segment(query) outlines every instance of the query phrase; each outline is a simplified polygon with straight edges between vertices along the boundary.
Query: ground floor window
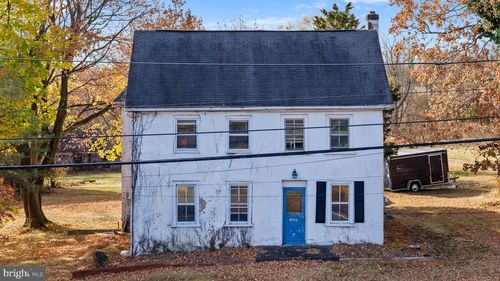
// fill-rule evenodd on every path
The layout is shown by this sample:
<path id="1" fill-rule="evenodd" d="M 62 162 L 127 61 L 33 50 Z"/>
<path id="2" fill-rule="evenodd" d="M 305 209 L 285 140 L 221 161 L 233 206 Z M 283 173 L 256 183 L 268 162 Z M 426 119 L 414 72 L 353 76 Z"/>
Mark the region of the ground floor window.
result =
<path id="1" fill-rule="evenodd" d="M 349 222 L 350 214 L 349 208 L 350 200 L 349 189 L 349 185 L 345 184 L 331 184 L 331 222 Z"/>
<path id="2" fill-rule="evenodd" d="M 249 223 L 249 188 L 248 184 L 235 184 L 230 186 L 230 194 L 229 215 L 230 223 L 234 224 L 243 223 Z"/>
<path id="3" fill-rule="evenodd" d="M 183 223 L 187 223 L 187 224 L 196 222 L 196 210 L 195 189 L 195 185 L 181 184 L 176 185 L 176 214 L 177 222 L 182 224 Z"/>

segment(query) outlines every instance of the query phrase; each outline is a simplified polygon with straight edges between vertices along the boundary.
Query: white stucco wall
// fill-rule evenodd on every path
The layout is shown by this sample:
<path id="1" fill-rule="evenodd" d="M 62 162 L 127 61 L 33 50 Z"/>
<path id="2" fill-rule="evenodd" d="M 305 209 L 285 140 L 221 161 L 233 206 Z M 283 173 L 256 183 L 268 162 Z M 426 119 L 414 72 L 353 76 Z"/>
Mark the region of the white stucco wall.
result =
<path id="1" fill-rule="evenodd" d="M 139 254 L 169 250 L 189 250 L 200 248 L 254 245 L 282 245 L 283 185 L 293 185 L 291 176 L 294 169 L 298 172 L 298 180 L 306 183 L 306 244 L 361 243 L 383 243 L 383 150 L 364 151 L 296 156 L 215 161 L 141 165 L 134 168 L 137 174 L 134 195 L 131 244 L 133 254 Z M 350 124 L 383 123 L 382 111 L 371 109 L 342 111 L 321 109 L 317 110 L 303 110 L 219 112 L 141 112 L 134 124 L 134 132 L 147 134 L 175 132 L 175 118 L 181 116 L 198 117 L 198 131 L 216 131 L 228 129 L 228 117 L 250 117 L 250 129 L 283 128 L 284 118 L 297 116 L 305 118 L 305 126 L 328 126 L 330 116 L 350 117 Z M 365 222 L 340 225 L 315 223 L 316 193 L 316 181 L 323 181 L 339 183 L 365 182 Z M 146 160 L 228 155 L 228 135 L 223 133 L 198 135 L 198 153 L 175 153 L 175 136 L 146 136 L 135 140 L 136 160 Z M 228 199 L 228 185 L 233 182 L 245 182 L 251 184 L 251 224 L 244 227 L 227 227 Z M 196 184 L 199 204 L 197 225 L 188 227 L 176 225 L 174 220 L 175 204 L 175 185 L 182 182 Z M 250 132 L 250 153 L 284 152 L 284 131 Z M 350 147 L 383 145 L 383 131 L 381 126 L 350 127 Z M 329 149 L 329 129 L 305 129 L 305 150 Z M 125 170 L 124 177 L 130 177 L 130 170 Z"/>

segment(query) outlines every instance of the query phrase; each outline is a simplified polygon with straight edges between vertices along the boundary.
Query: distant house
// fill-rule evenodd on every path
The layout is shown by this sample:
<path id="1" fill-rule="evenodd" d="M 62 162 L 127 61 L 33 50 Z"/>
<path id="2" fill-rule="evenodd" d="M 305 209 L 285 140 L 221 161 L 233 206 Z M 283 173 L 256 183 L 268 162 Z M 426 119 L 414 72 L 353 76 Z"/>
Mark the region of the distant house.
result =
<path id="1" fill-rule="evenodd" d="M 383 110 L 393 107 L 377 35 L 374 31 L 136 31 L 134 38 L 129 80 L 123 103 L 123 133 L 140 135 L 123 140 L 123 160 L 146 160 L 254 154 L 378 146 L 383 144 L 383 130 L 381 126 L 349 126 L 356 124 L 383 123 Z M 131 225 L 131 251 L 134 255 L 154 252 L 259 245 L 358 243 L 383 243 L 383 185 L 384 167 L 382 150 L 371 150 L 274 157 L 123 166 L 124 225 Z M 325 127 L 320 129 L 304 129 L 304 127 Z M 269 128 L 280 130 L 255 131 Z"/>
<path id="2" fill-rule="evenodd" d="M 104 161 L 104 159 L 100 158 L 97 152 L 92 150 L 88 139 L 84 138 L 78 138 L 83 136 L 86 134 L 80 130 L 76 130 L 69 135 L 69 137 L 77 137 L 75 138 L 63 138 L 60 142 L 58 153 L 56 155 L 56 163 L 62 164 L 79 163 L 99 163 Z"/>

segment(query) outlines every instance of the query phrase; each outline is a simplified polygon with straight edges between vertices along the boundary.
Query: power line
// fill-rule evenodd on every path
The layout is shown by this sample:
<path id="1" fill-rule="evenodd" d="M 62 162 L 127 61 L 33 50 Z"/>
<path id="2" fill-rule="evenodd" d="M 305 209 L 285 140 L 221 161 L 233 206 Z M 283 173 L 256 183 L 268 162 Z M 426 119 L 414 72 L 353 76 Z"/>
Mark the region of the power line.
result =
<path id="1" fill-rule="evenodd" d="M 304 97 L 274 99 L 248 99 L 232 101 L 231 104 L 238 103 L 261 102 L 287 101 L 294 100 L 304 101 L 313 100 L 330 99 L 335 96 L 330 95 L 326 96 Z M 462 92 L 473 92 L 486 90 L 483 88 L 479 88 L 477 89 L 461 89 L 439 90 L 416 91 L 406 92 L 402 92 L 405 94 L 426 94 L 439 93 Z M 119 106 L 116 106 L 109 104 L 102 104 L 91 107 L 93 108 L 87 110 L 85 111 L 91 112 L 95 109 L 107 109 L 111 105 L 110 109 L 119 109 L 123 107 Z M 206 106 L 206 103 L 176 103 L 174 104 L 168 104 L 168 106 L 174 107 L 193 106 L 197 105 L 202 106 Z M 27 108 L 21 109 L 4 109 L 0 110 L 0 113 L 7 112 L 31 112 L 34 110 Z M 47 110 L 47 112 L 58 111 L 70 111 L 76 108 L 81 108 L 86 106 L 84 105 L 82 106 L 71 106 L 67 109 L 55 109 Z M 380 96 L 374 94 L 372 95 L 350 95 L 350 97 L 357 97 Z M 211 106 L 219 105 L 221 106 L 225 106 L 224 102 L 219 103 L 211 104 Z"/>
<path id="2" fill-rule="evenodd" d="M 354 155 L 336 158 L 325 159 L 308 161 L 302 161 L 289 163 L 270 165 L 256 166 L 241 168 L 226 169 L 212 170 L 201 171 L 191 172 L 175 172 L 174 176 L 185 175 L 189 175 L 205 173 L 209 173 L 230 172 L 248 170 L 261 169 L 265 168 L 266 169 L 272 168 L 289 166 L 298 165 L 310 164 L 335 161 L 355 158 L 364 157 L 376 155 L 382 155 L 384 152 L 373 153 L 360 155 Z M 161 174 L 141 174 L 141 176 L 154 177 L 161 176 Z M 127 177 L 131 178 L 134 176 L 126 176 L 122 175 L 121 177 Z"/>
<path id="3" fill-rule="evenodd" d="M 351 148 L 343 148 L 305 151 L 283 152 L 255 154 L 247 154 L 223 156 L 213 156 L 188 158 L 166 159 L 136 161 L 114 162 L 107 162 L 106 165 L 111 166 L 133 165 L 148 164 L 175 163 L 190 162 L 207 161 L 226 160 L 241 159 L 260 158 L 289 156 L 306 155 L 340 152 L 362 151 L 369 150 L 387 149 L 411 147 L 417 147 L 443 145 L 473 143 L 495 141 L 499 141 L 500 137 L 493 137 L 491 138 L 467 139 L 432 142 L 411 144 L 374 146 Z M 0 166 L 0 170 L 21 170 L 38 169 L 61 168 L 87 167 L 102 166 L 102 163 L 81 163 L 77 164 L 60 164 L 38 165 L 24 165 Z"/>
<path id="4" fill-rule="evenodd" d="M 357 127 L 379 126 L 390 125 L 420 124 L 433 123 L 478 120 L 486 120 L 500 118 L 500 115 L 493 115 L 495 116 L 474 117 L 456 118 L 452 118 L 432 120 L 423 120 L 407 121 L 388 123 L 377 123 L 355 124 L 328 126 L 309 126 L 293 128 L 296 129 L 317 129 L 334 128 Z M 52 136 L 28 137 L 0 138 L 0 141 L 12 141 L 35 140 L 60 139 L 77 139 L 100 138 L 132 137 L 169 136 L 174 136 L 179 134 L 171 131 L 167 133 L 157 133 L 135 134 L 107 135 L 109 134 L 97 135 L 75 136 L 64 136 L 58 137 Z M 217 131 L 202 131 L 190 134 L 191 135 L 218 134 L 235 133 L 228 130 L 219 130 Z M 280 131 L 286 130 L 288 128 L 265 128 L 263 129 L 250 129 L 244 132 L 257 132 Z"/>
<path id="5" fill-rule="evenodd" d="M 60 59 L 40 58 L 13 57 L 0 57 L 0 60 L 27 61 L 55 62 L 66 63 L 80 63 L 103 64 L 123 64 L 162 65 L 185 66 L 362 66 L 385 65 L 389 66 L 398 65 L 434 65 L 438 66 L 462 64 L 485 63 L 500 62 L 500 59 L 495 59 L 459 61 L 438 62 L 440 61 L 432 62 L 395 62 L 391 63 L 377 62 L 353 63 L 227 63 L 205 62 L 164 62 L 142 61 L 136 61 L 104 60 L 97 61 L 77 60 L 66 60 Z"/>

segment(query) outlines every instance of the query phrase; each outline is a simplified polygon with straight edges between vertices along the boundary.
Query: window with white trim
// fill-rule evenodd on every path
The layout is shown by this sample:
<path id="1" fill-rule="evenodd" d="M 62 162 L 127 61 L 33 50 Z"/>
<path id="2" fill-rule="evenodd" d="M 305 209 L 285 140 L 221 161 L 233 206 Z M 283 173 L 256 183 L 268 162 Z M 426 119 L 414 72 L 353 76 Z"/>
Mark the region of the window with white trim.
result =
<path id="1" fill-rule="evenodd" d="M 240 184 L 230 184 L 230 190 L 229 219 L 231 224 L 245 224 L 249 223 L 249 189 L 248 185 Z"/>
<path id="2" fill-rule="evenodd" d="M 285 121 L 285 150 L 289 151 L 298 150 L 304 150 L 304 119 L 291 119 L 287 118 Z"/>
<path id="3" fill-rule="evenodd" d="M 349 148 L 349 118 L 331 118 L 330 121 L 330 148 Z"/>
<path id="4" fill-rule="evenodd" d="M 349 199 L 349 185 L 345 184 L 332 184 L 331 187 L 331 222 L 349 222 L 350 211 L 349 204 L 350 200 Z"/>
<path id="5" fill-rule="evenodd" d="M 249 150 L 249 120 L 235 119 L 229 121 L 229 137 L 228 141 L 230 150 Z"/>
<path id="6" fill-rule="evenodd" d="M 176 187 L 176 215 L 177 223 L 183 224 L 194 224 L 196 221 L 196 210 L 195 189 L 195 185 L 185 184 L 177 184 Z"/>
<path id="7" fill-rule="evenodd" d="M 197 148 L 197 137 L 196 133 L 197 127 L 197 121 L 194 119 L 177 119 L 176 122 L 176 148 L 182 150 L 184 149 L 189 150 L 193 150 Z"/>

